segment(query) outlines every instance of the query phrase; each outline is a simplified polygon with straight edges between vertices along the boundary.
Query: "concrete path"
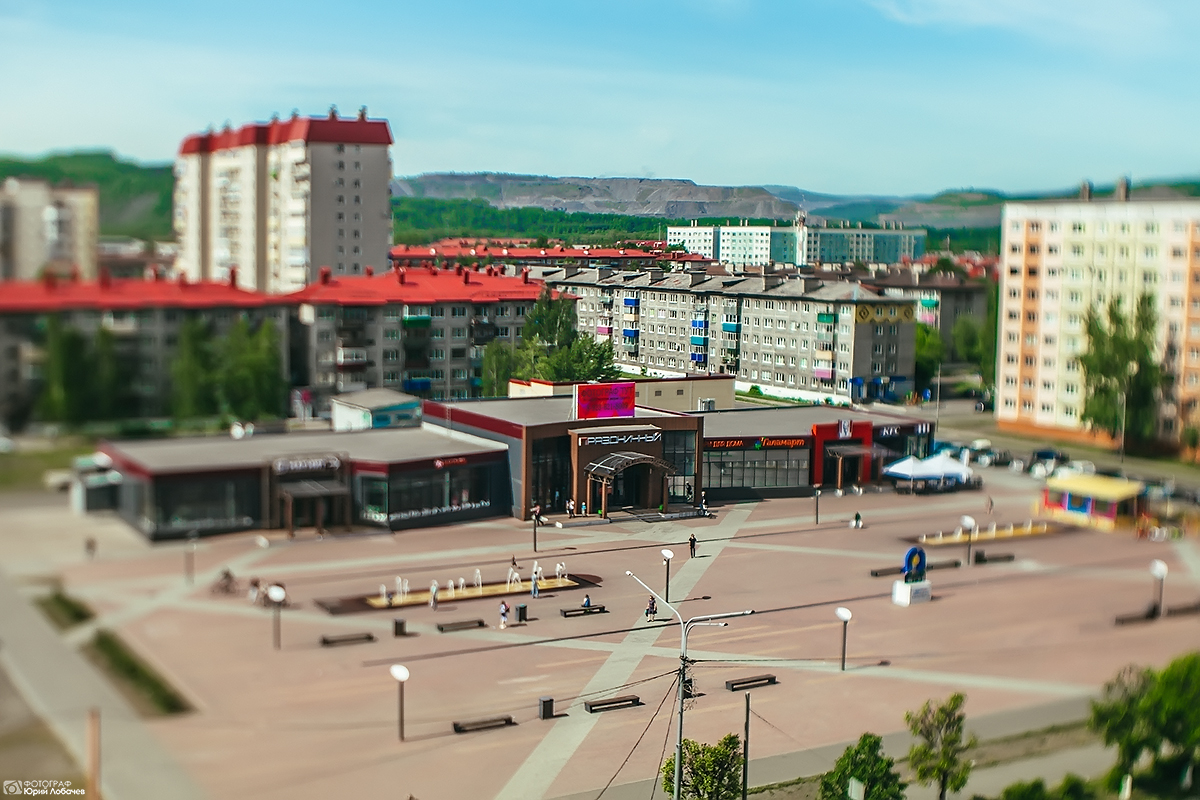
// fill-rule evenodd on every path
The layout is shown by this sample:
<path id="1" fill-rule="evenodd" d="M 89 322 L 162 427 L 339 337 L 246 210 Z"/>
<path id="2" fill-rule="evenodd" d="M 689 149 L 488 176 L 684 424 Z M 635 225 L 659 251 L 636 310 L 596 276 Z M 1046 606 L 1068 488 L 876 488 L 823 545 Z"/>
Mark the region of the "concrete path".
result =
<path id="1" fill-rule="evenodd" d="M 81 767 L 86 764 L 86 717 L 90 708 L 99 708 L 101 720 L 101 790 L 106 800 L 158 800 L 166 795 L 176 800 L 197 800 L 204 796 L 119 693 L 81 654 L 71 648 L 10 582 L 9 578 L 0 573 L 0 658 L 16 686 L 34 710 L 49 725 Z M 35 779 L 39 776 L 13 776 L 4 778 Z"/>

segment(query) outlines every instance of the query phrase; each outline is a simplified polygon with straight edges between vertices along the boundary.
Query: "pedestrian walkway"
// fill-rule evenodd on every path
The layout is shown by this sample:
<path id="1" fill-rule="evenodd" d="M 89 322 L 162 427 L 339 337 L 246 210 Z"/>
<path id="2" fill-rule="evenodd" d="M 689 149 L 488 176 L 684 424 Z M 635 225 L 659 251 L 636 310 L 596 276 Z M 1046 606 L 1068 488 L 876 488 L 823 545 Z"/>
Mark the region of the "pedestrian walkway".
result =
<path id="1" fill-rule="evenodd" d="M 86 762 L 86 720 L 89 708 L 99 708 L 101 723 L 101 790 L 105 800 L 155 800 L 168 796 L 176 800 L 190 800 L 205 796 L 167 752 L 120 693 L 78 652 L 71 648 L 15 588 L 8 577 L 0 573 L 0 659 L 16 686 L 36 713 L 46 721 L 82 769 Z M 37 775 L 5 775 L 6 779 L 38 779 Z"/>

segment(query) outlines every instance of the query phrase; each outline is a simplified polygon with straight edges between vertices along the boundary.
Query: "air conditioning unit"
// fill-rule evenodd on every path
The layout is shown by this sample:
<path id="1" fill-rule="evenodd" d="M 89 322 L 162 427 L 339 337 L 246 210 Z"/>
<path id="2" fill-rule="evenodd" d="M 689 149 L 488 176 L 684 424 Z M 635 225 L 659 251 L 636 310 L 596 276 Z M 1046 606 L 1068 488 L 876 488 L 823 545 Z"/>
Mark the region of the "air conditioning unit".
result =
<path id="1" fill-rule="evenodd" d="M 702 398 L 699 402 L 698 410 L 703 411 L 716 411 L 716 402 L 715 398 Z"/>

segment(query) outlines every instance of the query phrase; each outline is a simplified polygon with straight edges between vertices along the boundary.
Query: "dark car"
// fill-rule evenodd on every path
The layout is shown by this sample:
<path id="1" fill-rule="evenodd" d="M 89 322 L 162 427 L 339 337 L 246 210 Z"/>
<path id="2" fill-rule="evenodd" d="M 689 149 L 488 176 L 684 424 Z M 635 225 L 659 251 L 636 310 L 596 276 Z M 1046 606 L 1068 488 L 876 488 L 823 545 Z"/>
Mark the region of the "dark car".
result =
<path id="1" fill-rule="evenodd" d="M 989 412 L 994 410 L 994 403 L 992 399 L 989 398 L 977 400 L 974 406 L 976 413 L 982 413 Z"/>

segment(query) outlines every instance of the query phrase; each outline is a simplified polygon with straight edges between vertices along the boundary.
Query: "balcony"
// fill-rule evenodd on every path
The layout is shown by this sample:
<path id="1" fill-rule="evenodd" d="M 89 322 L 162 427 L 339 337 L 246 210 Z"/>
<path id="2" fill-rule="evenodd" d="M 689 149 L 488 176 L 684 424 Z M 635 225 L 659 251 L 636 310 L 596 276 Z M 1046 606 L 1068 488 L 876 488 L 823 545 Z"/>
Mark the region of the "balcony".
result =
<path id="1" fill-rule="evenodd" d="M 833 372 L 831 368 L 818 367 L 814 367 L 813 372 L 813 376 L 818 379 L 825 380 L 833 380 Z"/>
<path id="2" fill-rule="evenodd" d="M 405 315 L 402 319 L 402 326 L 407 329 L 420 329 L 429 328 L 432 320 L 430 315 Z"/>
<path id="3" fill-rule="evenodd" d="M 721 328 L 723 332 L 736 333 L 740 332 L 740 323 L 734 322 L 723 322 Z"/>
<path id="4" fill-rule="evenodd" d="M 606 297 L 601 297 L 600 300 L 601 305 L 607 307 L 611 307 L 613 304 L 613 299 L 610 295 Z"/>
<path id="5" fill-rule="evenodd" d="M 611 335 L 614 328 L 610 325 L 597 325 L 596 330 L 596 335 Z"/>
<path id="6" fill-rule="evenodd" d="M 831 313 L 819 313 L 817 316 L 818 323 L 825 324 L 835 324 L 837 320 L 836 315 Z"/>
<path id="7" fill-rule="evenodd" d="M 361 391 L 366 390 L 367 386 L 366 381 L 356 380 L 347 376 L 343 376 L 339 375 L 336 386 L 339 393 L 344 393 Z"/>
<path id="8" fill-rule="evenodd" d="M 627 308 L 638 308 L 640 305 L 640 300 L 637 298 L 623 298 L 623 305 Z"/>
<path id="9" fill-rule="evenodd" d="M 365 367 L 369 364 L 367 351 L 365 347 L 354 347 L 338 346 L 336 354 L 336 362 L 339 367 Z"/>
<path id="10" fill-rule="evenodd" d="M 402 381 L 403 391 L 412 393 L 423 392 L 427 392 L 431 391 L 432 384 L 432 380 L 428 378 L 417 378 L 413 379 L 406 379 Z"/>
<path id="11" fill-rule="evenodd" d="M 707 346 L 708 342 L 707 336 L 699 335 L 693 335 L 689 337 L 690 345 L 701 346 Z"/>
<path id="12" fill-rule="evenodd" d="M 623 328 L 622 331 L 623 336 L 628 339 L 632 339 L 636 340 L 639 335 L 639 330 L 635 328 Z"/>
<path id="13" fill-rule="evenodd" d="M 708 358 L 707 353 L 695 352 L 690 354 L 690 361 L 697 363 L 706 363 Z"/>
<path id="14" fill-rule="evenodd" d="M 708 330 L 708 321 L 703 319 L 693 319 L 691 322 L 691 326 L 693 329 Z"/>

